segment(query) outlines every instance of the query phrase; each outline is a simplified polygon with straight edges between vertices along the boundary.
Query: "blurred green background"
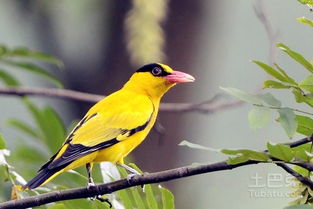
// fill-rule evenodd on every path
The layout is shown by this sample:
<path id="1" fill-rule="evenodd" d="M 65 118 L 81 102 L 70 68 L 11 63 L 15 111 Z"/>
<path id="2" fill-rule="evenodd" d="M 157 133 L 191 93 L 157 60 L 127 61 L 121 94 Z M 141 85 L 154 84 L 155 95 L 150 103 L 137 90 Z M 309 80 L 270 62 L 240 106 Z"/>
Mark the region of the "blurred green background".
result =
<path id="1" fill-rule="evenodd" d="M 146 62 L 163 61 L 176 69 L 191 73 L 196 79 L 195 83 L 177 86 L 167 94 L 163 101 L 170 102 L 185 102 L 196 103 L 210 99 L 215 95 L 222 93 L 219 87 L 233 87 L 249 91 L 259 90 L 266 76 L 257 66 L 249 61 L 255 59 L 267 62 L 269 55 L 269 41 L 264 27 L 253 10 L 257 2 L 261 3 L 273 26 L 277 32 L 277 42 L 284 42 L 304 55 L 312 58 L 312 29 L 296 22 L 297 17 L 305 16 L 313 17 L 308 8 L 294 1 L 272 0 L 245 1 L 213 0 L 208 1 L 198 0 L 139 1 L 103 0 L 75 1 L 2 0 L 0 5 L 0 42 L 9 46 L 24 46 L 51 54 L 61 59 L 65 65 L 65 71 L 50 70 L 65 83 L 65 88 L 104 95 L 118 89 L 140 65 Z M 247 148 L 263 150 L 266 141 L 282 142 L 288 138 L 279 125 L 274 122 L 259 131 L 253 131 L 248 128 L 247 115 L 250 105 L 241 106 L 218 111 L 213 114 L 191 113 L 160 113 L 159 121 L 165 128 L 165 133 L 161 136 L 154 130 L 145 142 L 135 150 L 128 161 L 135 162 L 143 171 L 152 172 L 191 164 L 194 162 L 205 163 L 226 159 L 221 154 L 195 150 L 178 146 L 179 142 L 185 139 L 192 142 L 215 148 Z M 251 190 L 272 192 L 276 191 L 284 194 L 290 192 L 285 181 L 285 173 L 274 165 L 253 165 L 230 171 L 217 172 L 174 181 L 162 184 L 174 191 L 176 208 L 180 209 L 237 208 L 237 203 L 243 209 L 252 207 L 257 209 L 285 207 L 293 198 L 251 195 Z M 1 130 L 13 154 L 17 144 L 26 142 L 20 134 L 5 124 L 8 118 L 16 117 L 32 121 L 25 108 L 16 98 L 1 96 L 0 109 Z M 62 117 L 67 127 L 75 120 L 81 118 L 92 104 L 55 99 L 36 98 L 32 100 L 39 104 L 51 104 Z M 16 76 L 22 78 L 26 86 L 39 86 L 51 87 L 44 80 L 16 70 Z M 275 61 L 279 62 L 296 78 L 302 78 L 305 72 L 296 72 L 296 64 L 278 53 Z M 268 177 L 272 174 L 283 175 L 278 187 L 254 188 L 255 182 L 253 178 L 257 175 L 262 184 L 268 184 Z M 286 104 L 290 103 L 289 94 L 275 94 Z M 224 101 L 232 101 L 227 96 Z M 33 165 L 36 170 L 40 165 Z"/>

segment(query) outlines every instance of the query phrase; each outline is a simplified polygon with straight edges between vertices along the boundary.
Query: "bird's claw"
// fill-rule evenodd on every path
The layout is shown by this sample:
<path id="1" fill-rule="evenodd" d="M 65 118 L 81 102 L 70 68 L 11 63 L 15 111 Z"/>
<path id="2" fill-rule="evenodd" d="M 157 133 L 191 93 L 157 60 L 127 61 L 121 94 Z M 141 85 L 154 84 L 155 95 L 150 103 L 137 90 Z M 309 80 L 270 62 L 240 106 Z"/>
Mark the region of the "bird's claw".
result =
<path id="1" fill-rule="evenodd" d="M 109 200 L 108 198 L 104 198 L 100 195 L 99 195 L 94 198 L 101 202 L 105 202 L 110 206 L 108 207 L 112 208 L 112 204 Z"/>
<path id="2" fill-rule="evenodd" d="M 112 204 L 109 200 L 108 198 L 104 198 L 100 195 L 97 195 L 91 198 L 90 199 L 94 201 L 95 200 L 97 200 L 101 202 L 106 202 L 108 204 L 111 209 L 113 205 Z"/>
<path id="3" fill-rule="evenodd" d="M 139 174 L 130 173 L 132 174 L 128 174 L 126 180 L 127 178 L 127 182 L 130 183 L 132 178 L 137 175 Z"/>
<path id="4" fill-rule="evenodd" d="M 128 184 L 130 184 L 132 179 L 133 178 L 138 175 L 140 176 L 144 175 L 139 173 L 139 174 L 130 173 L 132 174 L 127 175 L 127 179 L 126 177 Z M 144 188 L 144 184 L 142 184 L 140 185 L 143 190 Z"/>
<path id="5" fill-rule="evenodd" d="M 92 188 L 93 187 L 95 187 L 95 183 L 93 182 L 88 182 L 87 184 L 87 188 L 88 190 Z"/>
<path id="6" fill-rule="evenodd" d="M 97 200 L 101 202 L 105 202 L 110 206 L 108 207 L 112 208 L 112 204 L 109 200 L 108 198 L 104 198 L 100 195 L 96 195 L 96 196 L 90 198 L 90 200 Z M 94 182 L 88 182 L 87 184 L 87 188 L 88 190 L 92 190 L 97 187 L 94 186 L 96 186 Z"/>

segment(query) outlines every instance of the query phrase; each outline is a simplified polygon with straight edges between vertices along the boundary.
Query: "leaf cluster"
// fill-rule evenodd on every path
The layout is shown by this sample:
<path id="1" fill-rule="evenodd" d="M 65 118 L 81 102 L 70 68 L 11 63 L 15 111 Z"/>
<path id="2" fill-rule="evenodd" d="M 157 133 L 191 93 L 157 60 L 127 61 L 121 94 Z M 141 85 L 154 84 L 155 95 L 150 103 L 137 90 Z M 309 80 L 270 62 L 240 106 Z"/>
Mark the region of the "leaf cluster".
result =
<path id="1" fill-rule="evenodd" d="M 258 66 L 267 74 L 274 78 L 263 82 L 263 88 L 270 90 L 285 90 L 290 91 L 299 108 L 284 106 L 281 101 L 270 92 L 262 93 L 250 93 L 234 88 L 225 88 L 221 87 L 222 90 L 240 100 L 250 104 L 254 107 L 248 112 L 248 120 L 251 129 L 256 130 L 262 128 L 271 121 L 272 115 L 276 115 L 275 119 L 282 127 L 289 138 L 293 138 L 296 133 L 310 137 L 313 133 L 313 112 L 305 110 L 313 107 L 313 62 L 304 57 L 302 54 L 290 48 L 286 45 L 282 43 L 277 43 L 276 47 L 298 64 L 307 72 L 306 77 L 299 81 L 289 75 L 285 69 L 276 63 L 270 65 L 260 61 L 255 60 L 251 61 Z M 294 165 L 293 168 L 297 173 L 304 177 L 311 178 L 311 170 L 308 170 L 304 167 L 298 166 L 302 163 L 311 163 L 313 158 L 312 150 L 313 144 L 309 143 L 294 147 L 290 147 L 287 143 L 280 143 L 276 144 L 267 142 L 265 151 L 259 151 L 248 149 L 214 149 L 186 141 L 182 141 L 180 145 L 203 150 L 216 151 L 228 155 L 227 163 L 231 165 L 240 164 L 249 161 L 253 161 L 257 162 Z M 310 187 L 299 182 L 295 188 L 293 196 L 298 198 L 290 204 L 297 204 L 297 206 L 287 208 L 307 208 L 305 204 L 313 204 L 313 193 Z M 313 27 L 313 22 L 305 17 L 297 18 L 300 23 Z M 311 0 L 298 0 L 301 4 L 313 5 Z"/>

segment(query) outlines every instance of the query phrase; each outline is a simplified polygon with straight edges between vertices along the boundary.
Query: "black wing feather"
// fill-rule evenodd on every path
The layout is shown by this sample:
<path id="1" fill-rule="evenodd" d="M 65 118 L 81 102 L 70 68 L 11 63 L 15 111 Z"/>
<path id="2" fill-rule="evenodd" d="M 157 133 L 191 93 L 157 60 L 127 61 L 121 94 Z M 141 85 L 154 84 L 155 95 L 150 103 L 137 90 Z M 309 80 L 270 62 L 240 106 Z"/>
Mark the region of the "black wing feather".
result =
<path id="1" fill-rule="evenodd" d="M 66 167 L 74 161 L 79 158 L 89 154 L 95 151 L 103 149 L 112 146 L 116 144 L 120 141 L 115 138 L 90 147 L 79 144 L 71 144 L 71 139 L 77 129 L 84 123 L 89 119 L 95 115 L 95 114 L 91 116 L 84 118 L 77 126 L 69 136 L 64 144 L 68 144 L 67 148 L 60 158 L 56 159 L 55 158 L 60 150 L 54 155 L 50 159 L 48 162 L 41 167 L 37 175 L 32 179 L 25 185 L 23 187 L 24 189 L 28 188 L 33 189 L 41 185 L 50 177 L 62 169 Z M 128 137 L 136 133 L 145 129 L 149 123 L 151 118 L 151 116 L 148 121 L 144 124 L 133 129 L 129 130 L 125 129 L 121 129 L 121 133 L 128 134 Z"/>
<path id="2" fill-rule="evenodd" d="M 70 163 L 79 158 L 87 155 L 98 150 L 106 148 L 111 146 L 119 142 L 116 138 L 109 140 L 94 146 L 90 147 L 79 144 L 69 144 L 66 150 L 62 155 L 61 157 L 53 161 L 48 165 L 48 169 L 52 169 L 61 166 L 65 164 Z"/>
<path id="3" fill-rule="evenodd" d="M 99 150 L 112 146 L 116 144 L 120 141 L 115 138 L 101 143 L 94 146 L 85 146 L 81 144 L 69 144 L 62 156 L 55 160 L 49 163 L 48 168 L 51 169 L 55 168 L 74 161 L 75 160 L 79 158 L 87 155 L 98 150 Z M 136 133 L 145 129 L 151 120 L 149 119 L 146 123 L 142 125 L 130 130 L 124 129 L 121 130 L 121 133 L 128 133 L 128 137 L 129 137 Z"/>

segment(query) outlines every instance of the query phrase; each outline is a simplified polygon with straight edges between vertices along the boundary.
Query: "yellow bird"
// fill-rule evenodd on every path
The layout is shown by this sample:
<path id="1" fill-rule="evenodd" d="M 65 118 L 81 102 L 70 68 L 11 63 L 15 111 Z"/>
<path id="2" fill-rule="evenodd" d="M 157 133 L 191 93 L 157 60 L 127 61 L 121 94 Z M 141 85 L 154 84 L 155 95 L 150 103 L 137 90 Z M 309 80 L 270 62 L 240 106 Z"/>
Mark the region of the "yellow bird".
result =
<path id="1" fill-rule="evenodd" d="M 48 182 L 61 173 L 81 166 L 86 165 L 88 176 L 88 186 L 94 185 L 91 172 L 93 163 L 97 162 L 108 161 L 119 164 L 127 169 L 131 174 L 136 172 L 132 169 L 124 164 L 124 158 L 136 147 L 144 140 L 156 121 L 161 98 L 167 91 L 177 83 L 188 82 L 192 82 L 196 79 L 190 75 L 179 71 L 172 70 L 169 66 L 158 63 L 152 63 L 139 68 L 131 77 L 129 81 L 119 90 L 101 100 L 90 109 L 85 116 L 71 132 L 57 153 L 51 157 L 49 161 L 40 168 L 37 175 L 24 186 L 23 189 L 33 189 Z"/>

